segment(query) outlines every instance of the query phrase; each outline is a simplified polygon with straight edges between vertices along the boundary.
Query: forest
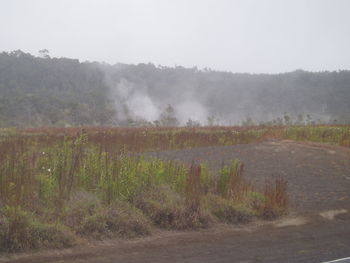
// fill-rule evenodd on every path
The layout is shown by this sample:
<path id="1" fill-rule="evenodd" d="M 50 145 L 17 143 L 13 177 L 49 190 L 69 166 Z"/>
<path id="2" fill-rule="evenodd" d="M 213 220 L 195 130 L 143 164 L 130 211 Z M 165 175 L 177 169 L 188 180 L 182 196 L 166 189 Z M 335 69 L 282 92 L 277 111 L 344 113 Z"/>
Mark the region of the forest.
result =
<path id="1" fill-rule="evenodd" d="M 18 50 L 0 53 L 0 127 L 24 127 L 55 126 L 59 127 L 103 125 L 108 126 L 158 126 L 245 125 L 267 124 L 271 125 L 312 124 L 345 124 L 350 122 L 350 70 L 314 72 L 298 70 L 292 72 L 276 74 L 256 74 L 223 72 L 210 69 L 186 68 L 181 66 L 167 67 L 150 63 L 137 65 L 117 63 L 113 65 L 97 62 L 81 62 L 76 59 L 50 57 L 48 50 L 41 50 L 37 56 Z"/>

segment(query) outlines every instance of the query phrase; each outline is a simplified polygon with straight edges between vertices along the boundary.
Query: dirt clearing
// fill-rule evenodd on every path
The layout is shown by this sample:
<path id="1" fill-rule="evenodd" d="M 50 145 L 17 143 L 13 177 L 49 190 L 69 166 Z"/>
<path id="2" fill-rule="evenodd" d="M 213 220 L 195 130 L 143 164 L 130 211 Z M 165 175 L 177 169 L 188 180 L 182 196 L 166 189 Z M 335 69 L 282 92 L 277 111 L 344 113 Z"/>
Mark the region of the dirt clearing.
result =
<path id="1" fill-rule="evenodd" d="M 274 176 L 281 176 L 288 181 L 288 189 L 292 208 L 300 213 L 329 210 L 341 209 L 350 205 L 350 150 L 347 148 L 313 143 L 286 141 L 268 141 L 263 143 L 253 144 L 244 144 L 232 146 L 216 147 L 204 147 L 185 150 L 172 151 L 157 153 L 148 153 L 148 155 L 166 159 L 174 159 L 186 162 L 189 162 L 193 160 L 207 164 L 209 169 L 214 172 L 218 171 L 224 164 L 228 164 L 232 159 L 240 159 L 245 165 L 245 176 L 258 185 L 263 186 L 266 180 Z"/>

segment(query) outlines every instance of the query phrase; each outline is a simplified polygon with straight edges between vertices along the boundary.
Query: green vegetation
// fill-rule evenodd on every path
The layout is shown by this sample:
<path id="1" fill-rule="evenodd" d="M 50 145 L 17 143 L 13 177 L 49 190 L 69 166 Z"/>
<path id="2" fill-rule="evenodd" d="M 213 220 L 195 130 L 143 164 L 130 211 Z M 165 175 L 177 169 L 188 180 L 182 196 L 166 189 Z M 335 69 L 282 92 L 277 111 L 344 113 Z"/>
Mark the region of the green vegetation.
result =
<path id="1" fill-rule="evenodd" d="M 278 177 L 268 182 L 263 189 L 258 189 L 244 178 L 244 165 L 238 160 L 233 160 L 231 164 L 224 167 L 216 174 L 210 173 L 205 165 L 193 162 L 181 163 L 173 161 L 166 161 L 143 156 L 142 152 L 219 145 L 230 145 L 257 142 L 268 139 L 287 139 L 335 144 L 350 147 L 350 126 L 260 126 L 254 127 L 133 128 L 110 128 L 94 127 L 82 129 L 78 128 L 0 129 L 0 245 L 2 252 L 6 252 L 30 249 L 73 246 L 78 239 L 131 238 L 150 235 L 155 228 L 179 230 L 205 228 L 217 223 L 247 223 L 257 218 L 266 219 L 273 219 L 288 212 L 287 182 Z"/>
<path id="2" fill-rule="evenodd" d="M 319 72 L 315 73 L 300 70 L 282 74 L 239 74 L 193 68 L 156 66 L 150 63 L 134 65 L 81 62 L 75 59 L 63 58 L 52 58 L 47 54 L 37 57 L 18 50 L 11 52 L 0 52 L 0 127 L 33 127 L 48 126 L 65 127 L 81 125 L 158 126 L 175 126 L 179 124 L 195 127 L 201 124 L 210 126 L 233 123 L 249 126 L 262 122 L 270 125 L 313 124 L 317 123 L 340 124 L 349 123 L 350 109 L 349 105 L 350 95 L 350 71 Z M 148 108 L 148 106 L 158 113 L 149 116 L 135 108 Z M 184 108 L 187 109 L 189 119 L 184 119 Z M 194 112 L 201 113 L 198 117 Z"/>
<path id="3" fill-rule="evenodd" d="M 98 125 L 111 124 L 115 116 L 114 106 L 112 102 L 108 100 L 108 87 L 105 81 L 105 76 L 98 68 L 98 66 L 91 63 L 81 63 L 77 60 L 64 58 L 56 59 L 36 57 L 18 50 L 10 53 L 2 52 L 0 56 L 0 127 L 25 127 L 49 125 L 63 126 L 70 125 Z"/>
<path id="4" fill-rule="evenodd" d="M 218 129 L 200 130 L 201 138 L 197 139 L 195 130 L 136 129 L 124 131 L 119 129 L 90 128 L 79 132 L 75 129 L 55 130 L 50 129 L 3 132 L 0 142 L 0 236 L 1 249 L 6 252 L 47 247 L 65 247 L 73 245 L 78 237 L 90 239 L 113 238 L 132 238 L 151 234 L 154 228 L 181 230 L 204 228 L 212 225 L 217 222 L 232 223 L 246 223 L 256 218 L 269 219 L 287 213 L 286 182 L 274 181 L 270 183 L 273 187 L 264 189 L 257 189 L 243 178 L 243 164 L 237 160 L 220 171 L 221 176 L 210 174 L 204 165 L 193 163 L 182 163 L 142 157 L 139 152 L 151 149 L 157 149 L 198 146 L 202 143 L 221 144 L 248 142 L 263 135 L 262 130 L 246 130 L 239 132 Z M 118 145 L 124 139 L 126 144 Z M 131 152 L 127 148 L 138 151 Z"/>
<path id="5" fill-rule="evenodd" d="M 350 126 L 296 126 L 294 127 L 292 126 L 285 129 L 284 134 L 285 137 L 293 140 L 302 141 L 309 141 L 325 143 L 343 146 L 350 147 Z"/>
<path id="6" fill-rule="evenodd" d="M 44 248 L 61 248 L 73 246 L 75 242 L 75 236 L 65 227 L 60 224 L 41 223 L 34 215 L 27 211 L 25 211 L 20 207 L 12 207 L 6 206 L 0 209 L 0 252 L 8 252 L 29 249 Z"/>

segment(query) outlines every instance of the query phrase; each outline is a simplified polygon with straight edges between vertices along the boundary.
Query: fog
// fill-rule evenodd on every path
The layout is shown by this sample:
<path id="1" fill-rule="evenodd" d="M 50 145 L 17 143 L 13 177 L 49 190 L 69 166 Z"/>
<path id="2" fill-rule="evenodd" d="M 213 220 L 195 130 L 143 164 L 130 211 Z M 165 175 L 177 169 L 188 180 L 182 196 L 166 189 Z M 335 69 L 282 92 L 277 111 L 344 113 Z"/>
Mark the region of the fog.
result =
<path id="1" fill-rule="evenodd" d="M 159 118 L 159 110 L 156 106 L 152 100 L 148 95 L 146 89 L 136 87 L 136 86 L 124 79 L 123 79 L 113 87 L 109 87 L 112 94 L 112 98 L 116 107 L 117 117 L 118 121 L 124 121 L 130 119 L 139 119 L 139 118 L 151 121 L 153 121 Z"/>
<path id="2" fill-rule="evenodd" d="M 241 74 L 193 68 L 155 66 L 154 64 L 122 65 L 118 64 L 114 66 L 103 64 L 100 68 L 104 76 L 110 94 L 109 98 L 113 100 L 117 114 L 116 119 L 117 123 L 126 125 L 131 123 L 140 125 L 170 118 L 175 119 L 168 125 L 250 125 L 264 123 L 268 124 L 317 123 L 344 123 L 349 121 L 347 115 L 350 111 L 347 100 L 350 96 L 349 84 L 350 80 L 350 71 L 327 71 L 314 73 L 301 70 L 280 74 Z"/>
<path id="3" fill-rule="evenodd" d="M 24 94 L 9 93 L 15 100 L 28 92 L 25 113 L 18 113 L 18 122 L 31 118 L 29 112 L 33 112 L 35 122 L 42 124 L 56 124 L 61 117 L 66 125 L 103 123 L 120 125 L 137 124 L 183 125 L 244 124 L 267 122 L 278 124 L 292 122 L 349 122 L 349 87 L 350 51 L 349 17 L 350 1 L 343 0 L 145 0 L 32 0 L 2 0 L 0 11 L 0 48 L 4 72 L 0 77 L 0 83 L 5 89 L 14 86 Z M 39 107 L 35 96 L 30 100 L 34 93 L 39 97 L 62 96 L 60 104 L 50 116 L 42 116 L 44 111 Z M 49 49 L 48 53 L 38 55 L 38 50 Z M 12 123 L 9 118 L 0 122 Z M 10 117 L 12 111 L 6 108 Z M 163 120 L 163 124 L 156 121 Z"/>
<path id="4" fill-rule="evenodd" d="M 350 69 L 350 36 L 349 31 L 350 19 L 349 13 L 350 5 L 349 0 L 175 0 L 32 0 L 2 0 L 0 11 L 0 51 L 22 50 L 34 54 L 40 49 L 47 48 L 53 56 L 75 58 L 92 61 L 103 61 L 113 64 L 120 62 L 130 64 L 146 63 L 150 62 L 156 65 L 171 66 L 178 65 L 236 72 L 267 73 L 289 72 L 298 69 L 313 71 Z"/>
<path id="5" fill-rule="evenodd" d="M 117 115 L 116 117 L 118 121 L 123 122 L 130 119 L 137 120 L 143 120 L 153 122 L 159 119 L 162 113 L 170 104 L 174 109 L 175 117 L 182 126 L 190 119 L 204 124 L 207 122 L 207 118 L 210 116 L 208 111 L 204 105 L 196 99 L 197 94 L 190 94 L 188 91 L 186 95 L 179 96 L 175 93 L 169 92 L 170 97 L 165 100 L 167 101 L 162 100 L 156 96 L 151 97 L 147 90 L 148 90 L 147 86 L 139 86 L 123 78 L 116 84 L 112 84 L 109 80 L 108 85 L 116 109 Z"/>

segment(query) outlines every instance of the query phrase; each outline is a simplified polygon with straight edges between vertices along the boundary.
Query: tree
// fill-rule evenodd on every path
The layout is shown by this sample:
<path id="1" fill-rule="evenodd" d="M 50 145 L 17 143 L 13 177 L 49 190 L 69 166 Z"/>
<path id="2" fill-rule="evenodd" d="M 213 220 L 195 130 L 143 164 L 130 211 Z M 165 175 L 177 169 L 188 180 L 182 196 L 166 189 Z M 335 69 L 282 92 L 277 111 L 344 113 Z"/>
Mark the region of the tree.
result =
<path id="1" fill-rule="evenodd" d="M 286 125 L 290 125 L 291 123 L 291 117 L 285 112 L 283 117 L 284 119 L 285 126 Z"/>
<path id="2" fill-rule="evenodd" d="M 200 127 L 201 125 L 201 123 L 200 122 L 196 120 L 192 120 L 190 117 L 186 123 L 186 126 L 189 127 Z"/>
<path id="3" fill-rule="evenodd" d="M 246 116 L 245 120 L 242 121 L 241 125 L 244 126 L 254 126 L 255 124 L 253 120 L 250 116 Z"/>
<path id="4" fill-rule="evenodd" d="M 210 126 L 215 126 L 219 124 L 220 119 L 213 115 L 209 116 L 207 118 L 207 125 Z"/>
<path id="5" fill-rule="evenodd" d="M 162 126 L 177 126 L 179 125 L 179 121 L 177 119 L 175 115 L 175 111 L 173 107 L 169 104 L 164 111 L 165 112 L 162 112 L 160 116 L 160 120 L 159 120 Z"/>
<path id="6" fill-rule="evenodd" d="M 50 59 L 48 58 L 50 58 L 49 53 L 50 52 L 46 49 L 42 49 L 37 52 L 39 52 L 39 56 L 42 58 Z"/>

